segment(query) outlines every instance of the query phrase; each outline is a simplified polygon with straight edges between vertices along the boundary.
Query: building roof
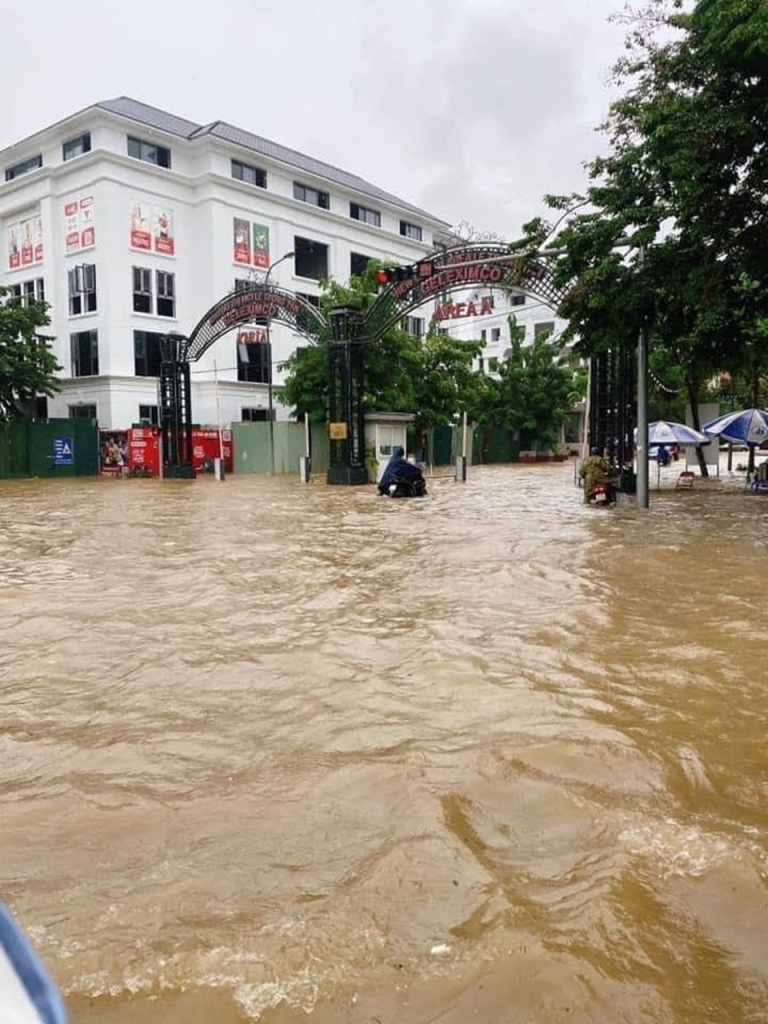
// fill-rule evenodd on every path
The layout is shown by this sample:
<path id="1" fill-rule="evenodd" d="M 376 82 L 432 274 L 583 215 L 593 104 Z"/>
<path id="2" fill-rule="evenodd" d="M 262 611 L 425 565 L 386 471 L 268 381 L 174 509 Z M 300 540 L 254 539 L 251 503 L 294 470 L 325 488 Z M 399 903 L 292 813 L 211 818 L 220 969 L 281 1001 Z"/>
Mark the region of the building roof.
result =
<path id="1" fill-rule="evenodd" d="M 172 135 L 190 140 L 206 136 L 218 138 L 310 174 L 326 179 L 344 187 L 446 226 L 447 222 L 401 199 L 358 176 L 242 129 L 222 121 L 216 121 L 204 126 L 166 112 L 128 97 L 124 96 L 100 102 L 94 106 Z"/>

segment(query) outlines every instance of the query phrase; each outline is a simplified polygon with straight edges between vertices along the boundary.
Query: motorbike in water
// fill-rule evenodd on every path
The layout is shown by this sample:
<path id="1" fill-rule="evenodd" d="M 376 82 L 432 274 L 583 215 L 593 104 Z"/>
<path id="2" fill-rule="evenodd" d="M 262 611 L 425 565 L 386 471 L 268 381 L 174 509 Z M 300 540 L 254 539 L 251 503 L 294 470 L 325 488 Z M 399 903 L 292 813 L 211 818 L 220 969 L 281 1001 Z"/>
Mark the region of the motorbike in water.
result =
<path id="1" fill-rule="evenodd" d="M 426 483 L 423 477 L 417 478 L 408 478 L 397 476 L 393 476 L 384 491 L 380 492 L 385 496 L 393 498 L 406 498 L 423 497 L 427 495 Z"/>
<path id="2" fill-rule="evenodd" d="M 617 489 L 613 482 L 609 481 L 605 481 L 595 483 L 589 492 L 587 499 L 589 505 L 606 507 L 616 503 L 617 499 Z"/>

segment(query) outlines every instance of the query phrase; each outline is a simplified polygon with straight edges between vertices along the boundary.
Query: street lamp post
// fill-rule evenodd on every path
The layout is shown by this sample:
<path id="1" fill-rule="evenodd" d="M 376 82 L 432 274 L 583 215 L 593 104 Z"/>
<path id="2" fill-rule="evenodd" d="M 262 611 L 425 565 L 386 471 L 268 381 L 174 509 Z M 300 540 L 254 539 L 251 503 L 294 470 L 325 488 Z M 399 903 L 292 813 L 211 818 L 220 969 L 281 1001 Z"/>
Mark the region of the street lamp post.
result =
<path id="1" fill-rule="evenodd" d="M 269 475 L 274 475 L 275 471 L 274 448 L 273 403 L 273 379 L 271 333 L 271 319 L 267 316 L 266 323 L 267 357 L 268 361 L 267 372 L 268 398 L 269 446 Z M 264 281 L 264 289 L 268 288 L 270 276 L 273 269 L 284 261 L 293 257 L 295 252 L 289 251 L 268 266 Z"/>

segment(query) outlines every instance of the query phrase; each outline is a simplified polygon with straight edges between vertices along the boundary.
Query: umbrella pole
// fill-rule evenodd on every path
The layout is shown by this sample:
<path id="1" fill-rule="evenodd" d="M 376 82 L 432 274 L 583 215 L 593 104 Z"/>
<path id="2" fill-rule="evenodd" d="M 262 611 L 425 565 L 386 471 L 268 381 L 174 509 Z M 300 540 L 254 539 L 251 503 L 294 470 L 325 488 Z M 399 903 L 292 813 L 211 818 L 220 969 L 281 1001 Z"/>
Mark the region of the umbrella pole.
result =
<path id="1" fill-rule="evenodd" d="M 657 459 L 657 490 L 661 491 L 660 490 L 661 463 L 661 461 Z"/>

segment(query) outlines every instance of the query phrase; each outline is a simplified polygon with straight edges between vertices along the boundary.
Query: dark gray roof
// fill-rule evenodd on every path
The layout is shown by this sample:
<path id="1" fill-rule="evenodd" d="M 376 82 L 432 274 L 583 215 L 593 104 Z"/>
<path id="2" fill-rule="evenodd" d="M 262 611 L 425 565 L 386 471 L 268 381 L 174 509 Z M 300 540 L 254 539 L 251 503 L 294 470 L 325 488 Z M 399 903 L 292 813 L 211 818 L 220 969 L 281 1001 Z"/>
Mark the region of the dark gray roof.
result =
<path id="1" fill-rule="evenodd" d="M 127 97 L 120 97 L 97 103 L 96 107 L 115 113 L 169 134 L 189 139 L 210 135 L 310 174 L 332 181 L 341 186 L 447 226 L 445 222 L 424 210 L 397 197 L 360 177 L 222 121 L 216 121 L 204 126 L 189 121 Z"/>

